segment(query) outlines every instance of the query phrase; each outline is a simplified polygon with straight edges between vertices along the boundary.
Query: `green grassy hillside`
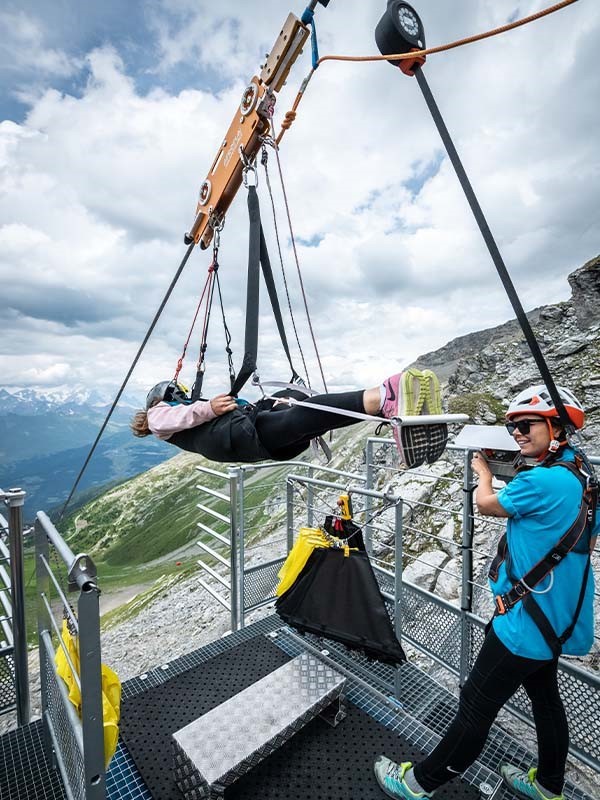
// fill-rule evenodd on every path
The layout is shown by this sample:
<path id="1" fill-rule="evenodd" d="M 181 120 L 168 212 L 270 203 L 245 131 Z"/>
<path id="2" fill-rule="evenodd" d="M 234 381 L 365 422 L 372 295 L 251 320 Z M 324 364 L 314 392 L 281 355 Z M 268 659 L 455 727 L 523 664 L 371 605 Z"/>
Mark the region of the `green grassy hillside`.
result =
<path id="1" fill-rule="evenodd" d="M 89 553 L 95 560 L 113 566 L 140 565 L 162 557 L 198 538 L 197 520 L 200 514 L 196 506 L 200 499 L 196 486 L 199 482 L 225 493 L 227 484 L 219 478 L 199 473 L 196 468 L 199 463 L 208 464 L 203 459 L 186 453 L 181 454 L 146 472 L 121 484 L 74 512 L 60 528 L 72 549 Z M 227 505 L 224 501 L 211 498 L 202 502 L 221 513 L 226 513 Z"/>

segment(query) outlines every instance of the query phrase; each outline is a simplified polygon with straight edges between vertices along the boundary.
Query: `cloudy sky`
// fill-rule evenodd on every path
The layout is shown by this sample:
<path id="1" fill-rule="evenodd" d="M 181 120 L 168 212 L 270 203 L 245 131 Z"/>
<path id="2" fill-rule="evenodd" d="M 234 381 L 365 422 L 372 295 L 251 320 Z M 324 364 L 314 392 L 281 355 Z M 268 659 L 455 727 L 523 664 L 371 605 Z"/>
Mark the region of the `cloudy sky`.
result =
<path id="1" fill-rule="evenodd" d="M 71 383 L 117 390 L 184 253 L 183 235 L 191 223 L 198 191 L 249 80 L 272 45 L 289 10 L 301 15 L 304 5 L 271 0 L 104 0 L 103 4 L 78 0 L 4 0 L 0 12 L 0 247 L 1 304 L 0 385 L 50 387 Z M 385 63 L 359 64 L 325 62 L 311 82 L 294 126 L 282 142 L 281 159 L 313 325 L 330 389 L 371 384 L 458 335 L 504 322 L 513 315 L 416 82 Z M 429 58 L 424 70 L 526 309 L 569 298 L 568 274 L 600 251 L 599 69 L 600 4 L 581 0 L 567 9 L 508 34 Z M 172 375 L 206 277 L 209 255 L 196 248 L 131 381 L 135 390 Z M 421 0 L 417 5 L 430 47 L 488 29 L 545 8 L 546 0 Z M 372 33 L 385 7 L 385 0 L 331 0 L 328 8 L 317 7 L 320 54 L 368 54 L 377 52 Z M 247 215 L 243 188 L 228 214 L 220 255 L 222 287 L 237 365 L 243 352 L 243 305 L 247 250 Z M 273 156 L 270 163 L 289 285 L 313 385 L 321 387 L 303 313 Z M 259 365 L 262 378 L 289 378 L 266 302 L 262 303 Z M 222 329 L 215 312 L 209 342 L 206 391 L 221 391 L 227 378 Z M 276 116 L 281 121 L 311 64 L 307 47 L 278 98 Z M 262 212 L 275 270 L 280 273 L 264 176 L 259 176 Z M 194 376 L 198 344 L 192 344 L 183 377 Z"/>

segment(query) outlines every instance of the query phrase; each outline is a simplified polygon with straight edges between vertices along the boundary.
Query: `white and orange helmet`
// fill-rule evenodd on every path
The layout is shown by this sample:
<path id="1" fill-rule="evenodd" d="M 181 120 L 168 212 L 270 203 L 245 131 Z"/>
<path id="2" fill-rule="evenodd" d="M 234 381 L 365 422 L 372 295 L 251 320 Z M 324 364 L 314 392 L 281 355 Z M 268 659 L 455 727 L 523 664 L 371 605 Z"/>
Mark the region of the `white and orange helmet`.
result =
<path id="1" fill-rule="evenodd" d="M 558 412 L 550 395 L 545 385 L 539 384 L 527 388 L 521 392 L 512 400 L 506 413 L 506 418 L 511 419 L 519 415 L 529 413 L 548 418 L 559 418 Z M 585 416 L 582 405 L 571 391 L 558 385 L 556 388 L 563 403 L 568 416 L 575 429 L 583 428 Z"/>

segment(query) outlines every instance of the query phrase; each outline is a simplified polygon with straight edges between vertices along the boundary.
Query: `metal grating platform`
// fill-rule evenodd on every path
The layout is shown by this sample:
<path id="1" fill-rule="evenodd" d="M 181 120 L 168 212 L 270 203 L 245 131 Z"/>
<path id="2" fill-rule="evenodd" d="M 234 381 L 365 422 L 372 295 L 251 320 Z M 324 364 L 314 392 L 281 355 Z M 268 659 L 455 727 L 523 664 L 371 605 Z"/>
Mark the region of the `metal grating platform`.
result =
<path id="1" fill-rule="evenodd" d="M 321 800 L 336 800 L 350 796 L 359 796 L 365 800 L 380 800 L 381 793 L 373 775 L 373 762 L 382 751 L 394 755 L 401 752 L 414 759 L 421 756 L 419 744 L 402 741 L 394 724 L 385 724 L 355 704 L 349 705 L 347 719 L 333 728 L 320 719 L 313 720 L 280 748 L 229 788 L 226 797 L 237 800 L 250 800 L 260 796 L 264 800 L 303 800 L 317 798 Z M 179 797 L 172 771 L 164 765 L 170 761 L 170 742 L 172 731 L 221 704 L 223 698 L 239 691 L 239 685 L 251 684 L 272 670 L 275 665 L 291 657 L 269 638 L 261 635 L 239 644 L 236 648 L 130 699 L 124 706 L 123 739 L 145 779 L 154 800 L 175 800 Z M 439 792 L 441 800 L 478 799 L 477 789 L 458 779 Z M 381 716 L 387 715 L 388 723 L 404 713 L 385 702 L 377 704 L 377 698 L 367 691 L 361 699 Z M 423 739 L 428 732 L 421 726 L 420 733 Z"/>
<path id="2" fill-rule="evenodd" d="M 411 664 L 404 665 L 400 671 L 401 706 L 391 697 L 394 678 L 394 669 L 350 653 L 340 646 L 307 636 L 305 641 L 282 625 L 278 617 L 270 616 L 242 630 L 126 682 L 123 687 L 123 698 L 133 698 L 163 684 L 184 672 L 255 638 L 271 634 L 270 641 L 284 652 L 283 661 L 302 652 L 307 645 L 327 648 L 331 658 L 340 664 L 342 669 L 354 673 L 356 679 L 348 678 L 346 694 L 358 710 L 425 751 L 432 748 L 449 723 L 457 702 L 457 698 Z M 0 797 L 4 800 L 66 800 L 57 771 L 53 771 L 45 759 L 42 740 L 42 727 L 40 721 L 0 738 Z M 532 756 L 520 743 L 498 728 L 493 728 L 479 763 L 466 777 L 475 785 L 491 776 L 502 759 L 526 766 L 532 762 Z M 120 743 L 107 776 L 107 797 L 111 800 L 153 800 L 124 743 Z M 565 796 L 571 800 L 591 800 L 590 796 L 569 784 L 565 789 Z M 295 800 L 313 800 L 316 794 L 289 794 Z M 507 800 L 512 796 L 501 789 L 496 798 Z M 294 757 L 294 739 L 285 746 L 290 748 L 289 759 Z M 426 715 L 433 728 L 427 727 L 422 723 Z M 337 769 L 336 754 L 330 768 Z M 339 795 L 322 795 L 340 800 Z"/>
<path id="3" fill-rule="evenodd" d="M 8 733 L 0 738 L 0 799 L 5 800 L 67 800 L 58 771 L 54 770 L 46 758 L 43 746 L 43 735 L 42 722 L 38 721 L 27 726 Z"/>

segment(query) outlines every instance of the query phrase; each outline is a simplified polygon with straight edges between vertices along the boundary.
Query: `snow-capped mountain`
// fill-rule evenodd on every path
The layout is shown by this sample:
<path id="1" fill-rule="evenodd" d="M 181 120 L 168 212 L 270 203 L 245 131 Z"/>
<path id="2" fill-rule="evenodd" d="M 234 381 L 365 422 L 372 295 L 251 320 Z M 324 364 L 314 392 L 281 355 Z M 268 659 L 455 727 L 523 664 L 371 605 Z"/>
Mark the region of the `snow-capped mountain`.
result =
<path id="1" fill-rule="evenodd" d="M 79 386 L 64 386 L 51 389 L 31 388 L 0 388 L 0 487 L 20 485 L 27 491 L 26 510 L 28 517 L 39 508 L 49 509 L 64 502 L 115 398 L 106 391 Z M 131 394 L 120 399 L 80 485 L 82 490 L 124 479 L 147 469 L 173 454 L 158 441 L 139 442 L 131 434 L 128 424 L 134 410 L 140 407 L 140 397 Z"/>
<path id="2" fill-rule="evenodd" d="M 61 414 L 73 414 L 85 409 L 100 412 L 108 410 L 115 397 L 105 390 L 92 389 L 82 386 L 59 386 L 45 389 L 29 387 L 25 388 L 0 388 L 0 414 L 9 413 L 20 415 L 40 415 L 51 411 Z M 126 409 L 127 413 L 139 406 L 139 398 L 134 395 L 125 393 L 119 400 L 118 409 Z"/>

